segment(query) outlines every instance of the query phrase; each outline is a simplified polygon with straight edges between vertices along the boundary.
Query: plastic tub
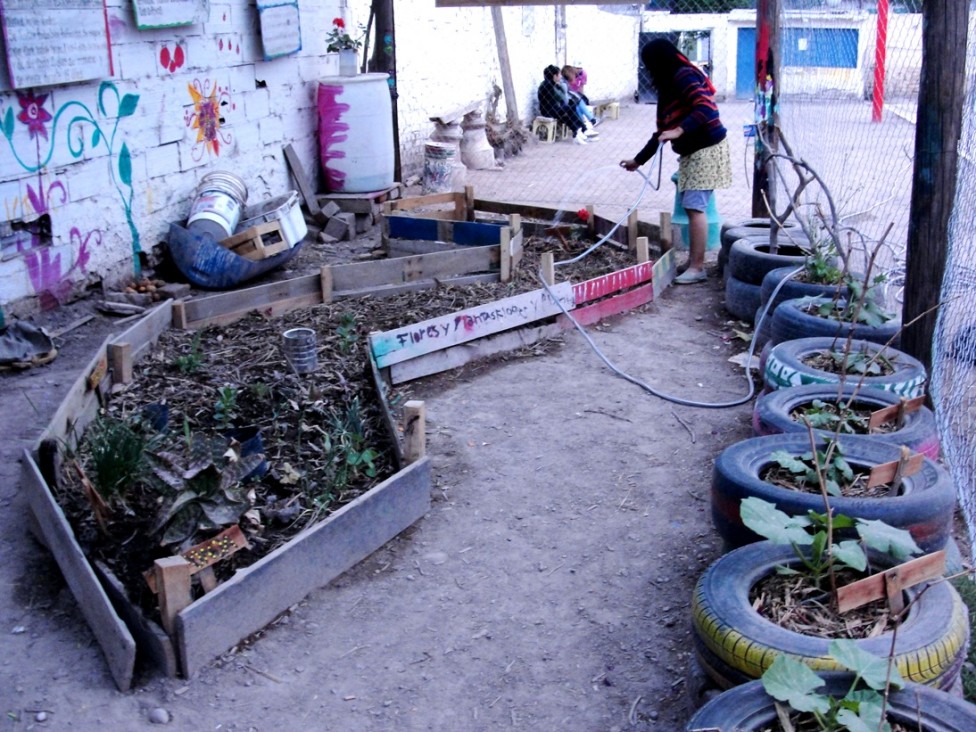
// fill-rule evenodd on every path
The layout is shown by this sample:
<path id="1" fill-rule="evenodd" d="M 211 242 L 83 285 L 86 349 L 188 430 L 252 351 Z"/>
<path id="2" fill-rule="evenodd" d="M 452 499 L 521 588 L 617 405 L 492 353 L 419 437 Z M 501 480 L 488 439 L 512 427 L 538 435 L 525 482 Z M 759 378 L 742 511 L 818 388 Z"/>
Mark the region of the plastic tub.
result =
<path id="1" fill-rule="evenodd" d="M 196 194 L 187 223 L 187 228 L 197 234 L 207 234 L 218 240 L 230 237 L 236 229 L 246 202 L 248 193 L 246 185 L 242 179 L 232 173 L 224 171 L 214 171 L 204 176 L 198 184 Z"/>
<path id="2" fill-rule="evenodd" d="M 277 221 L 281 229 L 282 237 L 287 243 L 289 247 L 293 247 L 305 238 L 308 232 L 307 225 L 300 207 L 300 200 L 298 192 L 293 190 L 283 195 L 268 200 L 258 205 L 248 208 L 245 212 L 246 218 L 239 223 L 238 232 L 244 231 L 252 227 L 266 222 Z"/>

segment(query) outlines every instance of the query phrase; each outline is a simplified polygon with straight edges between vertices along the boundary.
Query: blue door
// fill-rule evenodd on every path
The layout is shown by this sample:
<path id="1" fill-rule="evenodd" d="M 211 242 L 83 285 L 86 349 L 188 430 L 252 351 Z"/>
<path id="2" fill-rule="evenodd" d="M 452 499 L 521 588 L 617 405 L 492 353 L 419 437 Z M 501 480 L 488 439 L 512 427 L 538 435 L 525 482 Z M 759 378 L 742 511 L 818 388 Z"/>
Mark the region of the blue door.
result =
<path id="1" fill-rule="evenodd" d="M 740 28 L 738 32 L 737 41 L 736 76 L 736 87 L 735 92 L 737 98 L 753 98 L 755 89 L 755 56 L 756 34 L 755 28 Z"/>

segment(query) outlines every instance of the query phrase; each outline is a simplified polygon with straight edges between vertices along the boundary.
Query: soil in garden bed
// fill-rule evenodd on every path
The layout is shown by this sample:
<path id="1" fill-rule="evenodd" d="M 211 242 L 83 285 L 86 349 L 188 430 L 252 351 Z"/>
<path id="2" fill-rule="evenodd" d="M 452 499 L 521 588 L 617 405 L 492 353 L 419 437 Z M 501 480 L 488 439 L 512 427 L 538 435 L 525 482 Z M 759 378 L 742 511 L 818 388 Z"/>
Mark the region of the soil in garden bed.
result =
<path id="1" fill-rule="evenodd" d="M 843 349 L 839 351 L 820 351 L 803 358 L 802 362 L 807 366 L 823 372 L 839 375 L 843 373 L 853 376 L 860 376 L 865 375 L 874 377 L 889 376 L 895 373 L 896 369 L 889 359 L 882 355 L 874 358 L 862 351 L 852 351 L 844 358 Z M 838 344 L 843 348 L 843 341 Z"/>
<path id="2" fill-rule="evenodd" d="M 866 435 L 871 434 L 887 434 L 897 430 L 896 420 L 889 420 L 869 430 L 870 416 L 879 408 L 875 405 L 856 401 L 842 404 L 836 401 L 817 400 L 818 404 L 805 404 L 791 412 L 790 416 L 793 421 L 802 424 L 806 418 L 817 428 L 834 431 L 842 424 L 840 434 Z"/>
<path id="3" fill-rule="evenodd" d="M 58 498 L 87 555 L 108 565 L 128 589 L 131 599 L 152 616 L 157 602 L 142 576 L 157 558 L 183 551 L 238 522 L 251 546 L 214 565 L 218 580 L 255 561 L 396 472 L 395 451 L 389 440 L 368 367 L 366 337 L 369 332 L 384 331 L 539 288 L 540 254 L 553 249 L 552 241 L 530 237 L 512 282 L 436 288 L 382 299 L 364 298 L 343 300 L 269 319 L 255 313 L 233 324 L 195 332 L 171 330 L 163 333 L 154 349 L 135 366 L 135 380 L 113 396 L 86 435 L 76 455 L 65 461 Z M 317 331 L 318 370 L 302 377 L 291 371 L 281 352 L 281 334 L 291 327 L 309 327 Z M 578 263 L 560 270 L 560 278 L 581 281 L 635 264 L 631 253 L 606 245 Z M 247 458 L 240 445 L 225 438 L 226 428 L 250 428 L 260 432 L 264 459 L 251 458 L 246 468 L 261 467 L 254 478 L 236 480 Z M 107 504 L 101 526 L 81 483 L 84 473 Z M 409 383 L 385 395 L 394 414 L 410 396 Z M 551 341 L 502 358 L 545 353 L 557 344 Z M 593 242 L 575 238 L 563 259 L 576 255 Z"/>

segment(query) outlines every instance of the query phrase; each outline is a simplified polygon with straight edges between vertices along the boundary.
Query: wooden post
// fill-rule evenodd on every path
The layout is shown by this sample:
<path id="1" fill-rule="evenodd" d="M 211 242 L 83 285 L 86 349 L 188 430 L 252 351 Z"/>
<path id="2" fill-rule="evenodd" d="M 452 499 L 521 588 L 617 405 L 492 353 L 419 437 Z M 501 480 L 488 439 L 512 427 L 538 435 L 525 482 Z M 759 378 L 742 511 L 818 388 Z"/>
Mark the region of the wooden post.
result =
<path id="1" fill-rule="evenodd" d="M 185 303 L 181 300 L 177 300 L 173 302 L 172 309 L 172 324 L 175 329 L 184 330 L 188 329 L 188 322 L 185 307 Z"/>
<path id="2" fill-rule="evenodd" d="M 132 348 L 130 343 L 112 343 L 107 345 L 107 353 L 109 360 L 114 383 L 126 384 L 131 382 L 133 378 Z"/>
<path id="3" fill-rule="evenodd" d="M 465 186 L 464 192 L 466 213 L 464 221 L 475 221 L 474 200 L 474 190 L 473 186 Z"/>
<path id="4" fill-rule="evenodd" d="M 521 229 L 521 214 L 510 214 L 509 217 L 509 225 L 511 229 L 513 235 L 518 233 Z"/>
<path id="5" fill-rule="evenodd" d="M 333 285 L 333 280 L 331 267 L 327 265 L 320 268 L 320 290 L 323 304 L 327 304 L 332 301 Z"/>
<path id="6" fill-rule="evenodd" d="M 648 237 L 641 236 L 637 238 L 636 255 L 638 263 L 650 262 L 649 247 L 649 242 Z"/>
<path id="7" fill-rule="evenodd" d="M 593 205 L 589 203 L 585 208 L 588 214 L 587 221 L 587 229 L 590 235 L 595 237 L 596 231 L 595 210 Z"/>
<path id="8" fill-rule="evenodd" d="M 412 463 L 424 457 L 426 444 L 425 433 L 426 424 L 425 419 L 425 402 L 418 400 L 409 400 L 404 405 L 404 435 L 405 439 L 404 458 L 408 464 Z"/>
<path id="9" fill-rule="evenodd" d="M 511 245 L 511 238 L 512 232 L 503 227 L 500 233 L 500 240 L 499 244 L 500 254 L 499 264 L 500 270 L 500 282 L 508 282 L 511 280 L 513 267 Z"/>
<path id="10" fill-rule="evenodd" d="M 554 269 L 554 253 L 550 251 L 548 252 L 543 252 L 541 256 L 541 264 L 540 266 L 543 280 L 549 285 L 553 285 L 555 280 Z"/>
<path id="11" fill-rule="evenodd" d="M 520 123 L 512 74 L 510 60 L 507 47 L 507 43 L 501 7 L 492 6 L 491 11 L 500 71 L 502 76 L 504 100 L 506 105 L 506 118 L 509 123 Z"/>
<path id="12" fill-rule="evenodd" d="M 672 217 L 670 212 L 661 212 L 659 222 L 661 246 L 661 250 L 662 254 L 672 249 L 673 245 Z"/>
<path id="13" fill-rule="evenodd" d="M 166 632 L 172 636 L 174 631 L 176 614 L 192 603 L 191 590 L 191 576 L 192 564 L 181 556 L 173 556 L 157 559 L 154 564 L 154 570 L 162 623 Z"/>
<path id="14" fill-rule="evenodd" d="M 628 217 L 627 229 L 628 235 L 628 239 L 627 241 L 628 247 L 632 252 L 636 247 L 636 242 L 638 234 L 638 229 L 639 215 L 636 209 L 631 211 Z"/>
<path id="15" fill-rule="evenodd" d="M 919 319 L 903 330 L 900 348 L 921 362 L 931 374 L 931 350 L 946 259 L 950 216 L 954 204 L 965 91 L 969 3 L 965 0 L 922 3 L 922 58 L 915 133 L 915 152 L 906 259 L 906 278 L 902 322 Z"/>

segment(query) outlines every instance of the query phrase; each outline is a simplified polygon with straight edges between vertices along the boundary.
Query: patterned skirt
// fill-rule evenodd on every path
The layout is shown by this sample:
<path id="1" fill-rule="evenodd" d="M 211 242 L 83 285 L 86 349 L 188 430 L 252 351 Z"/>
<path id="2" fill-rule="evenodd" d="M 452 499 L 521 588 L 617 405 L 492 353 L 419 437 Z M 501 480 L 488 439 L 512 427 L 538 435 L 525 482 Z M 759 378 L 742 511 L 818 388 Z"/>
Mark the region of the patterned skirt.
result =
<path id="1" fill-rule="evenodd" d="M 678 187 L 679 191 L 692 190 L 711 190 L 728 188 L 732 187 L 732 177 L 729 145 L 727 138 L 714 145 L 679 158 L 679 168 Z"/>

